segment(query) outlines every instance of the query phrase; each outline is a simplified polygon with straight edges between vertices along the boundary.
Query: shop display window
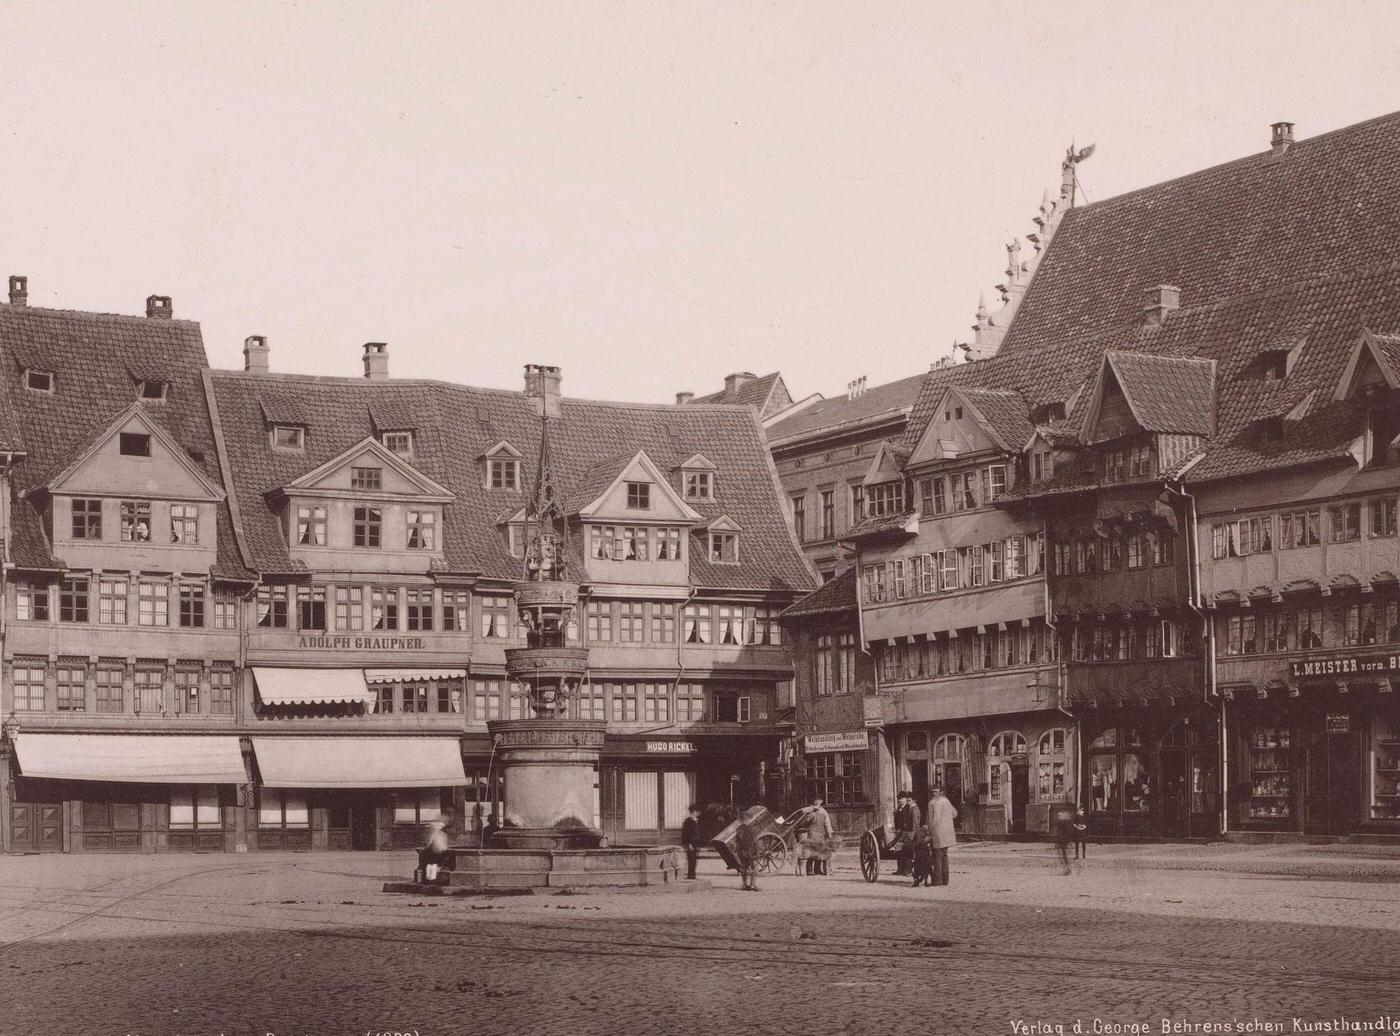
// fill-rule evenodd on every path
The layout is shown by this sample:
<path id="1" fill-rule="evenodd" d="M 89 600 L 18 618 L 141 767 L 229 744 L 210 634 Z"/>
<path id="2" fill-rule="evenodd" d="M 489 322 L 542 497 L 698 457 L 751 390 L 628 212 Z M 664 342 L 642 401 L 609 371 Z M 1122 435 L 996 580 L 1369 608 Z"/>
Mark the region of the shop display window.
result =
<path id="1" fill-rule="evenodd" d="M 1147 814 L 1151 812 L 1152 790 L 1152 778 L 1143 755 L 1132 752 L 1125 752 L 1122 757 L 1123 795 L 1123 811 L 1129 813 Z"/>
<path id="2" fill-rule="evenodd" d="M 1106 813 L 1114 811 L 1116 803 L 1115 796 L 1118 789 L 1118 759 L 1114 754 L 1091 756 L 1089 762 L 1089 776 L 1091 813 Z M 1109 737 L 1113 736 L 1110 731 Z"/>
<path id="3" fill-rule="evenodd" d="M 1373 724 L 1371 750 L 1372 765 L 1371 820 L 1400 820 L 1400 720 L 1378 718 Z"/>
<path id="4" fill-rule="evenodd" d="M 1290 818 L 1293 814 L 1294 786 L 1293 756 L 1290 731 L 1287 727 L 1259 725 L 1253 728 L 1249 739 L 1250 795 L 1248 806 L 1248 818 L 1252 820 L 1277 820 Z"/>

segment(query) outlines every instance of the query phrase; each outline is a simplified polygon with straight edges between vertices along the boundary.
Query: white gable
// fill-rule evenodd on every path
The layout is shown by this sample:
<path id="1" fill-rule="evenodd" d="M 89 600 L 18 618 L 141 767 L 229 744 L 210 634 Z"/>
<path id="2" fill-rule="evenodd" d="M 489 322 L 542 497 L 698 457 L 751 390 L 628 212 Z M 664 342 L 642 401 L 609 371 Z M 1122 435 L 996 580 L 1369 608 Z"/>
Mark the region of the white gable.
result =
<path id="1" fill-rule="evenodd" d="M 138 403 L 125 411 L 91 442 L 87 449 L 48 484 L 52 492 L 72 495 L 127 494 L 155 496 L 163 499 L 215 501 L 223 498 L 223 491 L 205 475 L 173 438 L 145 414 Z M 123 454 L 121 447 L 123 434 L 147 437 L 149 456 Z"/>
<path id="2" fill-rule="evenodd" d="M 971 454 L 1000 450 L 1000 447 L 982 425 L 974 408 L 967 404 L 955 389 L 947 389 L 934 409 L 928 424 L 909 460 L 910 465 L 943 460 L 951 460 Z"/>
<path id="3" fill-rule="evenodd" d="M 692 524 L 700 520 L 700 514 L 684 502 L 644 451 L 638 451 L 602 493 L 579 510 L 580 517 L 593 520 L 603 519 L 616 521 L 667 522 L 678 524 Z M 642 509 L 628 506 L 628 482 L 650 485 L 647 493 L 649 507 Z"/>
<path id="4" fill-rule="evenodd" d="M 699 470 L 717 471 L 719 467 L 702 453 L 696 453 L 680 465 L 680 469 L 684 471 Z"/>
<path id="5" fill-rule="evenodd" d="M 283 487 L 284 493 L 354 493 L 362 496 L 369 491 L 378 495 L 413 497 L 427 501 L 450 502 L 454 497 L 448 490 L 387 449 L 377 439 L 367 438 L 354 446 Z M 355 468 L 379 470 L 381 486 L 376 491 L 355 487 L 352 482 Z"/>

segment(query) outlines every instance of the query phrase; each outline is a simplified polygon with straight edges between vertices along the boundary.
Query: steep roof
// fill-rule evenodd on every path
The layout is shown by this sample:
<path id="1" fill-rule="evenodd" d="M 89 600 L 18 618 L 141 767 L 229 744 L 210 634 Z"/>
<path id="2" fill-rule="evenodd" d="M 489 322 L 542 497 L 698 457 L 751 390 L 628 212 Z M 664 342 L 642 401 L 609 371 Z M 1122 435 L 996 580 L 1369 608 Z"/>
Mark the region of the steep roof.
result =
<path id="1" fill-rule="evenodd" d="M 731 394 L 727 388 L 692 400 L 689 405 L 702 404 L 732 404 L 755 407 L 764 419 L 790 403 L 790 397 L 785 387 L 780 395 L 774 392 L 783 381 L 780 371 L 766 375 L 750 379 L 742 384 Z"/>
<path id="2" fill-rule="evenodd" d="M 885 419 L 896 418 L 902 413 L 907 413 L 917 399 L 924 380 L 923 373 L 869 388 L 853 399 L 845 395 L 817 401 L 790 417 L 779 420 L 767 428 L 769 443 L 781 443 L 797 437 L 822 434 L 849 427 L 853 428 Z"/>
<path id="3" fill-rule="evenodd" d="M 1165 434 L 1211 435 L 1214 429 L 1215 386 L 1214 381 L 1215 364 L 1210 359 L 1114 351 L 1105 353 L 1105 364 L 1100 376 L 1104 380 L 1112 372 L 1137 423 L 1144 431 Z"/>
<path id="4" fill-rule="evenodd" d="M 95 432 L 137 402 L 137 378 L 148 375 L 170 382 L 165 401 L 140 403 L 144 413 L 168 432 L 208 481 L 222 488 L 218 458 L 200 376 L 207 362 L 198 324 L 191 321 L 117 315 L 6 305 L 0 307 L 0 387 L 8 402 L 6 420 L 0 422 L 0 434 L 19 439 L 28 455 L 15 469 L 11 558 L 20 568 L 61 569 L 63 560 L 54 558 L 42 524 L 40 489 L 80 451 Z M 234 542 L 228 508 L 220 505 L 216 575 L 246 577 Z M 52 393 L 28 390 L 21 380 L 27 366 L 54 372 Z"/>
<path id="5" fill-rule="evenodd" d="M 1029 408 L 1024 399 L 1015 391 L 984 388 L 962 388 L 957 391 L 981 416 L 994 437 L 1000 440 L 1007 449 L 1019 451 L 1034 433 L 1034 427 L 1029 419 Z"/>
<path id="6" fill-rule="evenodd" d="M 1400 221 L 1400 113 L 1395 113 L 1294 143 L 1281 154 L 1256 154 L 1066 212 L 999 347 L 1002 354 L 1015 354 L 1134 323 L 1141 317 L 1145 291 L 1164 283 L 1180 287 L 1182 305 L 1201 306 L 1310 279 L 1382 267 L 1400 261 L 1400 239 L 1393 230 Z"/>
<path id="7" fill-rule="evenodd" d="M 515 513 L 525 502 L 538 457 L 541 423 L 529 398 L 522 393 L 415 380 L 384 381 L 212 371 L 208 382 L 217 406 L 224 451 L 251 568 L 271 573 L 297 571 L 268 493 L 374 433 L 374 414 L 411 415 L 415 432 L 413 465 L 453 493 L 456 500 L 444 508 L 445 568 L 500 579 L 516 579 L 521 566 L 495 528 L 503 513 Z M 697 586 L 804 592 L 816 583 L 786 524 L 781 496 L 755 411 L 746 406 L 661 406 L 564 399 L 550 438 L 555 480 L 563 498 L 578 507 L 593 487 L 605 488 L 640 448 L 666 473 L 702 450 L 717 466 L 715 500 L 687 501 L 707 521 L 728 514 L 742 529 L 739 565 L 712 564 L 696 539 L 690 552 L 691 579 Z M 267 436 L 261 401 L 268 394 L 294 394 L 306 421 L 305 453 L 273 450 Z M 526 476 L 516 491 L 485 489 L 478 458 L 502 439 L 521 451 Z"/>
<path id="8" fill-rule="evenodd" d="M 783 611 L 780 617 L 784 619 L 802 618 L 806 616 L 855 612 L 857 605 L 856 593 L 857 587 L 856 569 L 851 567 Z"/>

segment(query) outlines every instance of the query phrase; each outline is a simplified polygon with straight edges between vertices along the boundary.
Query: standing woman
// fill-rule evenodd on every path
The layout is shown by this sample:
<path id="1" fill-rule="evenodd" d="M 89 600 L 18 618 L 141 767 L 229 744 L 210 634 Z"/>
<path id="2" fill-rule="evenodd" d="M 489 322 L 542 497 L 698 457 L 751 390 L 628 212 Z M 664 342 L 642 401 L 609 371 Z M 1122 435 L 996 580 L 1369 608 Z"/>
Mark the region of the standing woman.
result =
<path id="1" fill-rule="evenodd" d="M 830 816 L 824 808 L 823 801 L 819 796 L 812 799 L 812 807 L 807 816 L 806 828 L 808 843 L 812 857 L 811 862 L 813 866 L 812 874 L 829 875 L 829 862 L 833 849 L 834 831 Z"/>
<path id="2" fill-rule="evenodd" d="M 956 844 L 954 821 L 958 814 L 957 810 L 946 796 L 941 786 L 936 786 L 928 804 L 928 825 L 930 829 L 933 849 L 933 885 L 947 885 L 949 881 L 948 848 Z"/>

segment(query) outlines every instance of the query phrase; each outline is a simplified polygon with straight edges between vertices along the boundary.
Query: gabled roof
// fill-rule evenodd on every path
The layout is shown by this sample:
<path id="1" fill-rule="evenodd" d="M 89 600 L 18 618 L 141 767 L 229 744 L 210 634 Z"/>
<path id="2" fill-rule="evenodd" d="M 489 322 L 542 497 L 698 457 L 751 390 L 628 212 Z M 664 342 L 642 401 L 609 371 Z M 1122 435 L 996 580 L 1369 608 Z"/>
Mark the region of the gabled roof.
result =
<path id="1" fill-rule="evenodd" d="M 848 613 L 855 613 L 857 606 L 857 580 L 855 567 L 851 567 L 782 612 L 780 619 L 795 619 L 809 616 Z"/>
<path id="2" fill-rule="evenodd" d="M 802 437 L 815 437 L 841 430 L 853 430 L 868 425 L 878 424 L 906 417 L 918 396 L 925 377 L 922 373 L 896 381 L 868 388 L 853 398 L 842 395 L 816 401 L 789 417 L 781 418 L 766 428 L 769 442 L 777 446 Z"/>
<path id="3" fill-rule="evenodd" d="M 1400 335 L 1375 334 L 1364 328 L 1350 355 L 1337 384 L 1334 399 L 1341 401 L 1355 398 L 1358 380 L 1368 362 L 1374 365 L 1390 389 L 1400 389 Z"/>
<path id="4" fill-rule="evenodd" d="M 592 467 L 579 490 L 582 495 L 577 513 L 582 518 L 592 517 L 603 502 L 618 486 L 630 472 L 640 468 L 650 479 L 655 488 L 686 521 L 695 522 L 700 521 L 700 515 L 682 499 L 644 450 L 638 450 L 630 456 L 624 456 L 620 465 L 613 459 Z M 613 476 L 598 488 L 602 477 L 606 477 L 610 469 Z"/>
<path id="5" fill-rule="evenodd" d="M 1110 380 L 1116 382 L 1137 424 L 1143 431 L 1161 434 L 1179 434 L 1209 436 L 1214 430 L 1214 361 L 1209 359 L 1110 351 L 1105 356 L 1084 417 L 1082 436 L 1087 442 L 1092 433 Z"/>
<path id="6" fill-rule="evenodd" d="M 988 434 L 1004 449 L 1015 453 L 1035 429 L 1029 419 L 1029 409 L 1024 400 L 1015 391 L 987 388 L 953 388 L 954 394 L 963 399 Z"/>
<path id="7" fill-rule="evenodd" d="M 706 404 L 731 404 L 756 407 L 761 417 L 767 417 L 790 404 L 791 399 L 779 371 L 753 378 L 740 385 L 731 393 L 726 389 L 693 400 L 687 405 Z"/>
<path id="8" fill-rule="evenodd" d="M 453 498 L 451 492 L 402 458 L 385 447 L 377 438 L 367 437 L 294 479 L 277 490 L 282 493 L 319 489 L 318 483 L 333 470 L 350 462 L 368 455 L 385 467 L 393 470 L 415 487 L 417 497 L 427 501 L 448 502 Z"/>
<path id="9" fill-rule="evenodd" d="M 205 473 L 141 403 L 133 402 L 128 408 L 117 415 L 71 453 L 64 467 L 49 478 L 44 488 L 54 492 L 76 472 L 90 462 L 99 449 L 113 438 L 134 419 L 155 439 L 161 443 L 177 463 L 206 491 L 209 500 L 222 500 L 224 496 L 223 488 Z"/>
<path id="10" fill-rule="evenodd" d="M 674 470 L 708 470 L 712 471 L 717 470 L 717 465 L 702 453 L 697 452 L 687 459 L 678 464 Z"/>
<path id="11" fill-rule="evenodd" d="M 908 447 L 887 440 L 881 442 L 866 470 L 863 483 L 868 486 L 890 481 L 899 478 L 910 454 Z"/>
<path id="12" fill-rule="evenodd" d="M 496 457 L 502 455 L 518 458 L 523 456 L 520 450 L 519 450 L 506 440 L 500 440 L 485 450 L 480 456 L 487 458 Z"/>

